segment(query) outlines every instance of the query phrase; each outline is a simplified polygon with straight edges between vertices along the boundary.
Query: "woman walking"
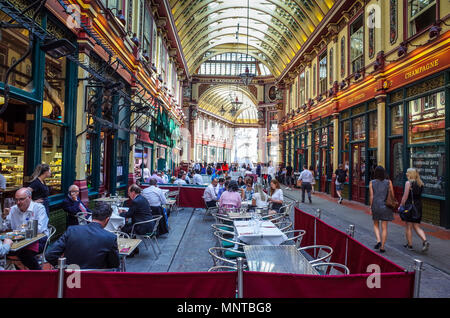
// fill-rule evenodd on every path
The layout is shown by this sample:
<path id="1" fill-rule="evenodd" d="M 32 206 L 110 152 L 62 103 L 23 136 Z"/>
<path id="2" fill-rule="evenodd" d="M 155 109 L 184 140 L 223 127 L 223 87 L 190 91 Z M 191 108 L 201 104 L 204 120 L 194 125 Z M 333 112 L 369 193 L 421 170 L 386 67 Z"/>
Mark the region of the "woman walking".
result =
<path id="1" fill-rule="evenodd" d="M 430 244 L 427 240 L 425 233 L 420 226 L 422 215 L 422 207 L 421 196 L 424 185 L 421 179 L 418 171 L 414 168 L 409 168 L 406 174 L 407 180 L 405 184 L 404 194 L 401 201 L 399 210 L 404 209 L 409 210 L 404 215 L 403 219 L 406 223 L 406 230 L 405 234 L 407 243 L 403 246 L 409 250 L 412 250 L 412 228 L 422 240 L 422 252 L 426 252 L 429 248 Z M 415 207 L 415 211 L 413 211 L 413 206 Z"/>
<path id="2" fill-rule="evenodd" d="M 377 241 L 377 243 L 373 249 L 379 249 L 380 253 L 385 253 L 385 243 L 387 239 L 387 232 L 388 222 L 394 220 L 392 209 L 386 206 L 386 199 L 390 190 L 392 196 L 394 196 L 392 181 L 386 179 L 386 174 L 385 169 L 381 166 L 377 166 L 374 173 L 374 179 L 369 184 L 370 201 L 369 201 L 371 208 L 371 213 L 374 225 L 374 230 Z M 380 231 L 379 224 L 381 220 L 381 227 L 382 231 L 380 239 Z"/>

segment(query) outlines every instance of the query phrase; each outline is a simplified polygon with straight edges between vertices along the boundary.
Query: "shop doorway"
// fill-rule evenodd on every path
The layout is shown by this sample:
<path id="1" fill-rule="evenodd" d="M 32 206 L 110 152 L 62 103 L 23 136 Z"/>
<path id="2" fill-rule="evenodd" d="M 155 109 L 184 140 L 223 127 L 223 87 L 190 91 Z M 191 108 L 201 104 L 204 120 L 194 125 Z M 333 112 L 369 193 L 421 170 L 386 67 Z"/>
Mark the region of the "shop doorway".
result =
<path id="1" fill-rule="evenodd" d="M 351 145 L 352 167 L 352 178 L 351 182 L 352 188 L 352 200 L 358 201 L 365 204 L 366 194 L 366 160 L 366 147 L 364 142 L 360 143 L 356 143 Z"/>
<path id="2" fill-rule="evenodd" d="M 400 203 L 403 193 L 403 189 L 405 180 L 404 173 L 404 164 L 403 160 L 404 156 L 404 145 L 403 138 L 394 138 L 396 139 L 391 139 L 390 144 L 390 178 L 393 184 L 394 192 L 396 198 Z"/>

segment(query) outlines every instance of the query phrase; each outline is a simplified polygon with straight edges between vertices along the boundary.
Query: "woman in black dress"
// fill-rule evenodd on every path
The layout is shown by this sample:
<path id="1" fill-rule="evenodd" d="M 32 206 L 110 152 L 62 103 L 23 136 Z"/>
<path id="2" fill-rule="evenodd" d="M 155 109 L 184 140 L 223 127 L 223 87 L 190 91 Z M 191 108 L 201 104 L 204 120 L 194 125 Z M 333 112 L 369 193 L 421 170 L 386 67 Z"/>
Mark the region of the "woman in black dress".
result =
<path id="1" fill-rule="evenodd" d="M 38 203 L 43 204 L 46 209 L 47 215 L 49 215 L 49 201 L 48 197 L 50 192 L 48 187 L 45 182 L 45 179 L 51 177 L 51 172 L 49 164 L 39 164 L 35 169 L 31 177 L 31 182 L 28 187 L 32 189 L 32 200 Z"/>
<path id="2" fill-rule="evenodd" d="M 427 240 L 425 233 L 420 226 L 422 215 L 422 207 L 421 196 L 424 185 L 421 179 L 418 171 L 414 168 L 409 168 L 406 173 L 407 179 L 403 196 L 400 204 L 400 208 L 409 208 L 409 212 L 404 215 L 403 219 L 406 223 L 406 232 L 405 234 L 407 243 L 403 246 L 409 250 L 412 250 L 412 228 L 416 233 L 422 239 L 423 243 L 422 251 L 425 252 L 429 249 L 430 244 Z M 416 208 L 416 212 L 412 212 L 411 206 L 413 203 Z"/>

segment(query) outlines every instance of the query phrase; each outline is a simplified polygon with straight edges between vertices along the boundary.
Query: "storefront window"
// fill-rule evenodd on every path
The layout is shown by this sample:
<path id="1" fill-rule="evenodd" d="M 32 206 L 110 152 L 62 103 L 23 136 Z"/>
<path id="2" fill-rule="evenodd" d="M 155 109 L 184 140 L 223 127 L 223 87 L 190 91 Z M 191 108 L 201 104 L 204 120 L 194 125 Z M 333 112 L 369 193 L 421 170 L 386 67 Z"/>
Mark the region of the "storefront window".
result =
<path id="1" fill-rule="evenodd" d="M 64 120 L 66 74 L 66 58 L 55 59 L 48 55 L 46 55 L 45 71 L 44 90 L 43 113 L 43 117 L 53 120 L 63 122 Z"/>
<path id="2" fill-rule="evenodd" d="M 363 140 L 367 139 L 366 138 L 365 125 L 365 117 L 363 116 L 353 119 L 352 122 L 353 136 L 352 141 Z"/>
<path id="3" fill-rule="evenodd" d="M 8 29 L 0 29 L 0 82 L 4 81 L 5 76 L 7 69 L 11 66 L 25 54 L 29 46 L 29 31 L 25 29 L 16 29 L 12 28 Z M 29 54 L 27 58 L 16 66 L 9 76 L 8 81 L 8 85 L 30 92 L 33 90 L 32 71 L 32 58 L 33 54 Z M 2 11 L 0 11 L 0 22 L 8 22 L 12 19 Z"/>
<path id="4" fill-rule="evenodd" d="M 350 132 L 350 121 L 348 120 L 342 123 L 342 145 L 342 150 L 346 150 L 347 151 L 349 150 Z"/>
<path id="5" fill-rule="evenodd" d="M 403 109 L 402 105 L 397 105 L 392 107 L 391 107 L 390 111 L 391 131 L 391 135 L 403 135 L 403 122 L 404 118 L 403 113 Z"/>
<path id="6" fill-rule="evenodd" d="M 100 141 L 101 139 L 100 146 L 100 176 L 99 174 L 100 181 L 100 185 L 103 185 L 104 183 L 104 178 L 105 172 L 104 168 L 105 164 L 105 155 L 104 157 L 105 149 L 105 139 L 104 132 L 101 132 L 101 134 Z"/>
<path id="7" fill-rule="evenodd" d="M 416 168 L 419 171 L 420 177 L 424 183 L 424 194 L 440 196 L 445 197 L 445 176 L 446 172 L 445 169 L 446 165 L 445 150 L 445 145 L 429 145 L 427 146 L 419 146 L 411 147 L 410 152 L 410 167 Z"/>
<path id="8" fill-rule="evenodd" d="M 63 192 L 61 186 L 62 184 L 61 180 L 62 170 L 62 157 L 64 137 L 64 128 L 60 126 L 46 123 L 44 121 L 42 132 L 42 163 L 49 164 L 51 169 L 51 178 L 47 179 L 46 182 L 50 189 L 50 195 Z"/>
<path id="9" fill-rule="evenodd" d="M 442 91 L 409 101 L 408 105 L 409 107 L 409 144 L 414 144 L 434 142 L 445 142 L 445 92 Z"/>
<path id="10" fill-rule="evenodd" d="M 378 124 L 377 119 L 377 112 L 373 112 L 369 113 L 369 148 L 376 148 L 377 146 L 378 131 L 377 128 Z"/>
<path id="11" fill-rule="evenodd" d="M 125 182 L 124 169 L 125 171 L 124 166 L 126 162 L 125 153 L 125 148 L 126 142 L 123 140 L 118 140 L 116 166 L 117 170 L 116 177 L 118 187 L 122 184 L 127 183 Z"/>
<path id="12" fill-rule="evenodd" d="M 6 178 L 6 191 L 14 190 L 21 187 L 23 183 L 24 169 L 26 124 L 26 106 L 21 102 L 14 100 L 10 100 L 10 104 L 5 112 L 0 117 L 0 160 L 1 166 L 0 173 Z"/>

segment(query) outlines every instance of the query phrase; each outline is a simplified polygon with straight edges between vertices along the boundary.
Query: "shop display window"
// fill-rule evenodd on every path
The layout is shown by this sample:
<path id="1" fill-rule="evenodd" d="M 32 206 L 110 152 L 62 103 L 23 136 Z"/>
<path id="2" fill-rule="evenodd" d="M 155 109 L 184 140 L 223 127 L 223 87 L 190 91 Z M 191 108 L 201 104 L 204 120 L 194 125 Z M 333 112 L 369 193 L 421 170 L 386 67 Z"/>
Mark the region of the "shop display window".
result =
<path id="1" fill-rule="evenodd" d="M 425 145 L 423 146 L 415 146 L 410 148 L 410 160 L 409 165 L 419 171 L 420 177 L 424 183 L 424 194 L 440 196 L 445 197 L 445 191 L 446 187 L 445 182 L 446 166 L 445 145 Z"/>
<path id="2" fill-rule="evenodd" d="M 25 54 L 29 46 L 29 31 L 26 29 L 18 29 L 12 28 L 8 29 L 0 29 L 0 81 L 3 82 L 7 69 L 11 66 Z M 29 54 L 27 58 L 16 66 L 12 72 L 10 73 L 8 83 L 10 85 L 28 92 L 32 91 L 34 87 L 33 83 L 32 68 L 32 58 L 33 54 Z M 12 18 L 0 10 L 0 22 L 9 22 Z"/>
<path id="3" fill-rule="evenodd" d="M 363 140 L 367 139 L 366 138 L 365 121 L 365 117 L 363 116 L 352 119 L 352 123 L 353 135 L 352 141 Z"/>
<path id="4" fill-rule="evenodd" d="M 410 101 L 408 102 L 409 120 L 409 144 L 416 144 L 434 142 L 445 142 L 445 92 L 443 91 L 424 96 Z"/>
<path id="5" fill-rule="evenodd" d="M 43 112 L 43 116 L 46 118 L 57 121 L 64 122 L 65 89 L 66 81 L 66 58 L 55 59 L 46 54 L 45 72 L 44 89 Z"/>
<path id="6" fill-rule="evenodd" d="M 378 125 L 377 116 L 377 112 L 372 112 L 370 113 L 369 114 L 369 148 L 377 148 L 378 128 L 377 130 Z"/>
<path id="7" fill-rule="evenodd" d="M 403 135 L 403 119 L 404 121 L 403 108 L 401 104 L 391 107 L 390 110 L 391 132 L 391 135 Z"/>
<path id="8" fill-rule="evenodd" d="M 344 150 L 348 151 L 349 150 L 350 132 L 350 122 L 349 120 L 342 122 L 342 145 L 341 149 Z"/>
<path id="9" fill-rule="evenodd" d="M 46 180 L 47 185 L 50 189 L 50 196 L 62 192 L 62 158 L 64 138 L 64 127 L 47 123 L 44 122 L 42 130 L 42 149 L 41 160 L 43 164 L 49 164 L 51 171 L 51 177 Z"/>

